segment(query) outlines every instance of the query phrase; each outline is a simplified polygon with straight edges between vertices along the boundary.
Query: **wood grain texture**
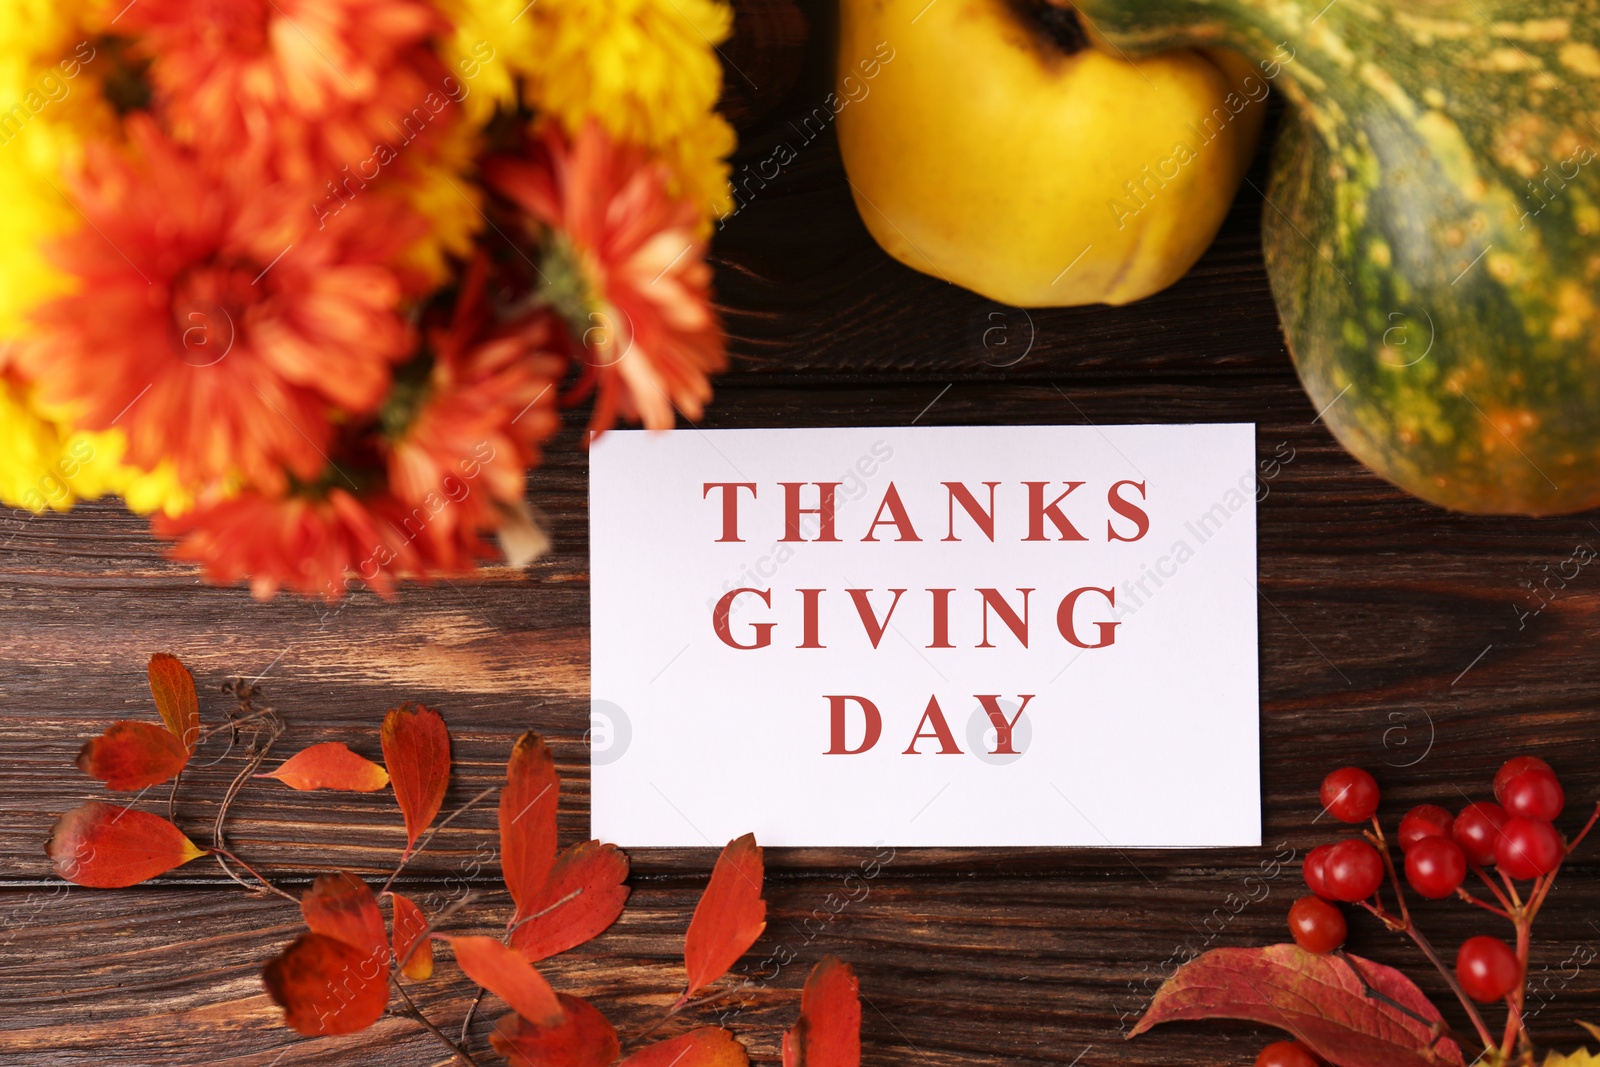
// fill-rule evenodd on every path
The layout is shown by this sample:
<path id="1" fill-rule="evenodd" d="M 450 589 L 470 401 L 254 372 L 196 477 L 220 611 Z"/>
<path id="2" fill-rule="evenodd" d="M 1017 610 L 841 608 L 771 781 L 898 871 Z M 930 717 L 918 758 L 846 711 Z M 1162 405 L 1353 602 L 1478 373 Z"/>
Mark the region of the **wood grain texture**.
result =
<path id="1" fill-rule="evenodd" d="M 1247 188 L 1215 246 L 1179 286 L 1131 308 L 1024 312 L 999 306 L 903 268 L 877 251 L 854 216 L 830 134 L 822 134 L 717 234 L 717 282 L 737 358 L 702 426 L 752 426 L 1256 421 L 1263 469 L 1259 523 L 1264 849 L 1211 851 L 925 850 L 902 852 L 844 906 L 845 878 L 870 852 L 769 850 L 771 925 L 742 972 L 787 949 L 795 961 L 723 1005 L 760 1064 L 777 1063 L 777 1034 L 792 1021 L 806 968 L 828 951 L 852 960 L 861 972 L 868 1065 L 1247 1065 L 1270 1034 L 1247 1025 L 1170 1025 L 1129 1043 L 1121 1035 L 1175 960 L 1210 947 L 1282 940 L 1284 910 L 1301 889 L 1295 855 L 1333 835 L 1314 797 L 1326 769 L 1356 761 L 1379 772 L 1391 820 L 1416 802 L 1478 796 L 1512 747 L 1545 755 L 1563 774 L 1574 811 L 1599 798 L 1600 570 L 1549 581 L 1578 544 L 1600 545 L 1595 515 L 1532 520 L 1454 516 L 1408 498 L 1350 461 L 1315 419 L 1281 343 L 1256 243 L 1263 203 Z M 361 591 L 338 607 L 209 587 L 162 555 L 140 521 L 107 503 L 0 526 L 0 992 L 0 1065 L 440 1064 L 441 1048 L 406 1018 L 390 1017 L 360 1036 L 306 1041 L 281 1027 L 258 982 L 259 967 L 299 929 L 293 906 L 240 891 L 205 860 L 126 892 L 68 889 L 50 876 L 41 846 L 54 816 L 99 792 L 71 768 L 78 747 L 114 717 L 155 718 L 142 671 L 149 652 L 173 650 L 196 670 L 206 724 L 220 722 L 227 677 L 257 677 L 290 726 L 279 753 L 334 739 L 376 758 L 382 712 L 406 698 L 438 706 L 452 725 L 458 771 L 445 810 L 497 778 L 513 738 L 530 727 L 550 737 L 563 778 L 562 840 L 587 836 L 587 459 L 575 429 L 555 442 L 529 489 L 555 535 L 556 551 L 523 573 L 491 568 L 470 580 L 408 587 L 391 603 Z M 651 1024 L 681 988 L 681 936 L 715 853 L 699 849 L 635 852 L 632 906 L 614 930 L 547 967 L 557 987 L 593 997 L 629 1035 Z M 230 823 L 233 847 L 292 888 L 333 864 L 376 876 L 394 864 L 405 837 L 391 797 L 300 794 L 266 781 L 247 788 Z M 1572 1019 L 1600 1020 L 1600 981 L 1589 958 L 1600 948 L 1600 863 L 1575 861 L 1541 920 L 1535 959 L 1538 1036 L 1569 1047 L 1583 1040 Z M 496 886 L 492 804 L 459 819 L 407 868 L 404 891 L 435 907 L 468 887 L 481 895 L 455 920 L 461 930 L 502 924 L 510 901 Z M 811 49 L 796 85 L 745 130 L 739 163 L 761 160 L 821 100 L 829 13 L 810 3 Z M 232 764 L 216 737 L 204 746 L 177 793 L 178 819 L 203 842 Z M 419 1000 L 444 1025 L 458 1022 L 471 990 L 447 957 Z M 1409 970 L 1458 1019 L 1406 945 L 1358 921 L 1353 948 Z M 1460 904 L 1421 909 L 1442 950 L 1493 925 Z M 493 1008 L 473 1028 L 473 1048 L 486 1053 Z"/>

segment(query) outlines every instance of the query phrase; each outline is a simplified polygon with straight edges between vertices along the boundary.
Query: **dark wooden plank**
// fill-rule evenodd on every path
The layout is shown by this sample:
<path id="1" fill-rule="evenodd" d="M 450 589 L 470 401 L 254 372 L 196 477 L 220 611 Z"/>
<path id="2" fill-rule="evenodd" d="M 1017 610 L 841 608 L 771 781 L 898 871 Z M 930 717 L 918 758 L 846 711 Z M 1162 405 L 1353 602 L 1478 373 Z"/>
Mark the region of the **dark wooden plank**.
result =
<path id="1" fill-rule="evenodd" d="M 1279 845 L 1246 868 L 1160 872 L 1128 861 L 1093 878 L 896 878 L 897 860 L 849 890 L 859 898 L 843 907 L 840 875 L 792 875 L 772 880 L 770 929 L 720 999 L 687 1014 L 682 1025 L 722 1020 L 744 1038 L 762 1063 L 776 1063 L 776 1037 L 796 1012 L 798 987 L 811 964 L 830 951 L 855 961 L 864 984 L 866 1064 L 1037 1065 L 1073 1062 L 1169 1067 L 1197 1062 L 1248 1062 L 1269 1036 L 1264 1029 L 1216 1024 L 1171 1026 L 1125 1043 L 1126 1030 L 1173 961 L 1218 945 L 1260 943 L 1280 936 L 1283 909 L 1298 891 L 1296 869 L 1272 860 L 1292 850 Z M 258 968 L 300 929 L 293 907 L 235 892 L 171 889 L 114 895 L 80 891 L 30 900 L 16 889 L 0 894 L 0 906 L 12 918 L 0 956 L 0 980 L 14 990 L 0 1035 L 0 1063 L 100 1064 L 113 1049 L 118 1063 L 149 1065 L 357 1062 L 377 1049 L 399 1067 L 441 1063 L 440 1049 L 408 1020 L 391 1018 L 359 1036 L 305 1041 L 282 1027 L 259 985 Z M 638 878 L 630 910 L 612 931 L 544 968 L 556 985 L 594 999 L 628 1037 L 659 1019 L 681 982 L 681 935 L 698 888 L 696 879 Z M 1571 1045 L 1583 1039 L 1572 1018 L 1592 1018 L 1600 1003 L 1586 972 L 1573 978 L 1574 961 L 1592 959 L 1600 939 L 1586 918 L 1597 901 L 1592 865 L 1579 872 L 1547 917 L 1535 950 L 1539 1037 Z M 438 1024 L 458 1025 L 473 989 L 442 950 L 435 978 L 418 990 L 419 1001 Z M 1409 945 L 1367 923 L 1358 925 L 1351 949 L 1411 971 L 1442 1004 L 1449 996 Z M 1449 946 L 1484 926 L 1464 905 L 1438 904 L 1420 908 L 1439 944 Z M 456 916 L 451 929 L 488 931 L 504 921 L 507 899 L 490 892 Z M 447 900 L 459 887 L 413 886 L 421 899 Z M 478 1049 L 500 1009 L 490 1007 L 471 1033 Z M 764 962 L 775 957 L 794 959 L 786 968 Z"/>

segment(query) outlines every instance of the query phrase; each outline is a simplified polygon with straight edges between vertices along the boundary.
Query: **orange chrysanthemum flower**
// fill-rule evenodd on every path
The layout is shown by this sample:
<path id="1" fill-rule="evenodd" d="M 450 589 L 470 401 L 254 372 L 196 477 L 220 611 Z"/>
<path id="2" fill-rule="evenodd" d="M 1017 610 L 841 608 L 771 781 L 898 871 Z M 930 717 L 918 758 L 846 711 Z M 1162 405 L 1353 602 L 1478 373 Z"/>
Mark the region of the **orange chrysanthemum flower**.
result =
<path id="1" fill-rule="evenodd" d="M 704 261 L 705 243 L 696 234 L 698 216 L 693 203 L 669 195 L 670 171 L 634 147 L 619 145 L 591 120 L 571 142 L 551 123 L 528 160 L 500 158 L 486 164 L 486 178 L 546 229 L 543 265 L 548 294 L 586 348 L 585 374 L 598 386 L 592 426 L 599 431 L 610 426 L 619 412 L 652 428 L 671 428 L 674 408 L 697 420 L 711 394 L 709 375 L 725 366 L 724 335 L 709 302 L 710 269 Z"/>
<path id="2" fill-rule="evenodd" d="M 396 579 L 435 571 L 403 528 L 403 507 L 385 493 L 359 497 L 335 487 L 319 497 L 277 496 L 251 491 L 203 507 L 177 518 L 158 517 L 154 524 L 158 536 L 179 539 L 172 558 L 201 563 L 209 580 L 226 586 L 248 578 L 253 596 L 269 600 L 281 588 L 335 602 L 361 581 L 388 598 Z"/>
<path id="3" fill-rule="evenodd" d="M 432 135 L 435 117 L 448 106 L 444 68 L 428 46 L 429 35 L 449 29 L 439 12 L 422 0 L 139 0 L 118 17 L 117 32 L 138 34 L 163 116 L 180 142 L 193 145 L 209 160 L 300 184 L 342 183 L 342 169 L 369 158 L 379 142 L 395 148 Z"/>
<path id="4" fill-rule="evenodd" d="M 238 191 L 213 179 L 141 115 L 127 120 L 132 156 L 92 145 L 76 199 L 89 225 L 63 243 L 58 259 L 78 284 L 74 293 L 45 305 L 36 314 L 37 329 L 20 356 L 42 402 L 72 412 L 81 427 L 99 431 L 116 424 L 128 432 L 128 462 L 148 469 L 170 459 L 183 482 L 209 482 L 241 474 L 258 489 L 277 493 L 287 484 L 285 472 L 309 481 L 323 470 L 333 425 L 330 407 L 356 413 L 374 411 L 388 392 L 391 366 L 414 350 L 414 335 L 399 310 L 407 285 L 387 263 L 414 239 L 422 223 L 397 200 L 374 192 L 359 197 L 321 230 L 310 223 L 310 212 L 280 187 Z"/>
<path id="5" fill-rule="evenodd" d="M 425 331 L 433 362 L 426 379 L 415 386 L 413 404 L 403 426 L 389 426 L 388 477 L 392 493 L 409 507 L 427 512 L 429 536 L 442 541 L 441 550 L 499 526 L 523 503 L 527 470 L 539 461 L 539 444 L 559 429 L 556 388 L 566 368 L 564 327 L 546 311 L 505 327 L 493 328 L 483 301 L 487 263 L 480 257 L 468 269 L 450 322 Z"/>

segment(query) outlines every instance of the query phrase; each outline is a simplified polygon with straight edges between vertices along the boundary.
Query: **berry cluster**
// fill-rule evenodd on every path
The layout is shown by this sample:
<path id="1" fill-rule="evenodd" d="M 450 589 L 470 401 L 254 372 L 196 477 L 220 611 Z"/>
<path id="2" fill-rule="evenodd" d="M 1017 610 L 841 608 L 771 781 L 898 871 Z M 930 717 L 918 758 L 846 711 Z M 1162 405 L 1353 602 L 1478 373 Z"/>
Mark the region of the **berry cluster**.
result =
<path id="1" fill-rule="evenodd" d="M 1311 953 L 1326 954 L 1340 950 L 1349 931 L 1341 904 L 1356 904 L 1412 939 L 1451 984 L 1488 1049 L 1498 1049 L 1503 1059 L 1528 1041 L 1521 1017 L 1531 922 L 1547 895 L 1563 860 L 1595 823 L 1593 816 L 1569 845 L 1553 825 L 1565 807 L 1565 792 L 1552 768 L 1538 757 L 1522 756 L 1507 761 L 1493 778 L 1494 801 L 1471 801 L 1455 815 L 1435 803 L 1415 806 L 1401 819 L 1397 834 L 1406 885 L 1429 901 L 1455 896 L 1513 923 L 1517 948 L 1489 934 L 1471 937 L 1461 945 L 1452 974 L 1413 923 L 1384 832 L 1376 816 L 1382 794 L 1371 773 L 1349 766 L 1326 775 L 1319 796 L 1326 813 L 1343 823 L 1372 825 L 1359 836 L 1313 848 L 1304 859 L 1303 876 L 1312 895 L 1301 897 L 1289 909 L 1288 924 L 1295 943 Z M 1278 1041 L 1261 1051 L 1256 1067 L 1318 1067 L 1324 1061 L 1302 1042 Z M 1503 1001 L 1509 1013 L 1503 1041 L 1493 1039 L 1474 1003 Z M 1392 882 L 1397 911 L 1390 911 L 1379 894 L 1386 880 Z M 1465 886 L 1469 873 L 1483 883 L 1492 899 L 1481 898 Z"/>

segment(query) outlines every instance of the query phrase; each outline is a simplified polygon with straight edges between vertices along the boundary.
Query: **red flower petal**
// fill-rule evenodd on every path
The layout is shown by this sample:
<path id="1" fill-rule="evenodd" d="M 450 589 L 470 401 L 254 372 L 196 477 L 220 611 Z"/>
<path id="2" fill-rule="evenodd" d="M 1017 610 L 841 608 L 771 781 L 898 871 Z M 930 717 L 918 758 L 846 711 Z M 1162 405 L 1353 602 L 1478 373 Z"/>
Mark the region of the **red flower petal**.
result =
<path id="1" fill-rule="evenodd" d="M 861 1015 L 858 982 L 851 967 L 829 955 L 816 965 L 808 977 L 802 995 L 800 1019 L 783 1037 L 783 1067 L 859 1067 L 861 1061 L 860 1038 Z"/>
<path id="2" fill-rule="evenodd" d="M 103 733 L 85 744 L 77 757 L 76 766 L 87 775 L 105 783 L 108 788 L 119 791 L 136 791 L 167 781 L 181 771 L 188 761 L 190 753 L 171 731 L 153 724 L 134 721 L 118 721 Z"/>
<path id="3" fill-rule="evenodd" d="M 438 713 L 421 705 L 399 707 L 388 712 L 382 725 L 381 740 L 386 766 L 405 820 L 409 851 L 438 814 L 448 786 L 451 762 L 449 732 Z"/>
<path id="4" fill-rule="evenodd" d="M 206 854 L 166 819 L 146 812 L 90 801 L 63 815 L 55 824 L 46 851 L 58 875 L 83 887 L 118 888 L 140 883 Z"/>
<path id="5" fill-rule="evenodd" d="M 449 937 L 460 968 L 475 982 L 499 996 L 523 1018 L 545 1027 L 559 1026 L 563 1017 L 563 1008 L 555 992 L 528 960 L 495 938 L 484 936 Z"/>
<path id="6" fill-rule="evenodd" d="M 678 1037 L 650 1045 L 622 1061 L 619 1067 L 748 1067 L 749 1060 L 744 1048 L 728 1031 L 720 1027 L 709 1026 L 696 1029 Z"/>
<path id="7" fill-rule="evenodd" d="M 517 740 L 508 762 L 506 784 L 499 799 L 499 824 L 504 880 L 516 906 L 513 923 L 535 912 L 555 861 L 557 841 L 556 816 L 559 792 L 559 784 L 550 750 L 536 733 L 526 732 Z"/>
<path id="8" fill-rule="evenodd" d="M 688 985 L 684 998 L 722 977 L 755 942 L 765 928 L 766 904 L 761 895 L 764 873 L 762 852 L 751 833 L 729 843 L 719 857 L 708 885 L 696 909 L 687 933 L 685 948 Z"/>
<path id="9" fill-rule="evenodd" d="M 423 935 L 427 928 L 427 920 L 418 905 L 400 893 L 390 893 L 394 908 L 392 921 L 394 958 L 402 962 L 401 971 L 406 977 L 419 981 L 428 979 L 433 973 L 432 941 Z"/>
<path id="10" fill-rule="evenodd" d="M 571 846 L 561 853 L 542 891 L 522 911 L 533 917 L 518 922 L 513 929 L 510 943 L 529 960 L 536 962 L 567 950 L 598 936 L 620 917 L 630 891 L 623 883 L 629 871 L 628 857 L 612 845 L 591 841 Z"/>
<path id="11" fill-rule="evenodd" d="M 557 1026 L 541 1027 L 516 1014 L 502 1017 L 490 1037 L 492 1047 L 514 1067 L 610 1067 L 620 1053 L 620 1046 L 615 1029 L 590 1003 L 577 997 L 557 995 L 565 1016 Z"/>
<path id="12" fill-rule="evenodd" d="M 308 932 L 297 939 L 278 957 L 264 965 L 263 980 L 270 998 L 285 1010 L 285 1023 L 301 1034 L 312 1036 L 353 1033 L 369 1026 L 383 1014 L 388 1000 L 387 976 L 384 966 L 363 950 L 332 937 Z"/>
<path id="13" fill-rule="evenodd" d="M 169 731 L 183 744 L 187 753 L 192 754 L 198 742 L 200 730 L 198 700 L 192 675 L 175 656 L 165 653 L 157 653 L 151 657 L 148 666 L 149 685 L 158 710 Z"/>
<path id="14" fill-rule="evenodd" d="M 355 753 L 341 742 L 327 742 L 304 749 L 283 763 L 273 772 L 256 776 L 276 779 L 297 790 L 327 789 L 360 792 L 371 792 L 383 789 L 389 782 L 389 776 L 382 766 Z"/>

